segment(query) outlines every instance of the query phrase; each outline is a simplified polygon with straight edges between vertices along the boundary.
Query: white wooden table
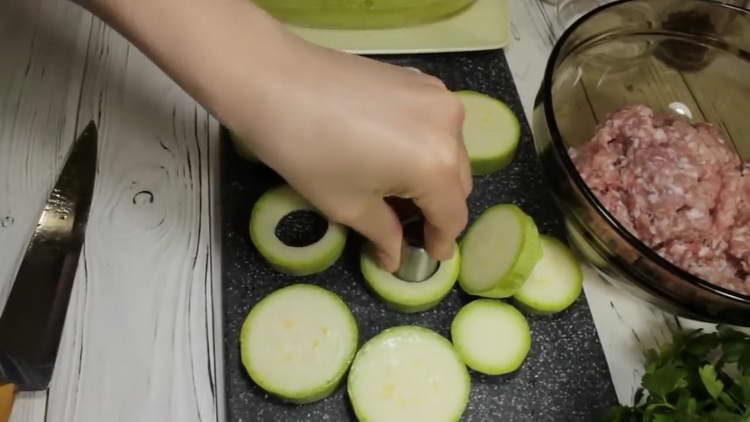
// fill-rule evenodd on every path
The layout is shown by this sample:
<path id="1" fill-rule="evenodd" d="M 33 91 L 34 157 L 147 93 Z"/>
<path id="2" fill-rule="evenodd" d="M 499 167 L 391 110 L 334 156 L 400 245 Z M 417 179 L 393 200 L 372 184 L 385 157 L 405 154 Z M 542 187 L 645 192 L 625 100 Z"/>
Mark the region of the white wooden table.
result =
<path id="1" fill-rule="evenodd" d="M 4 302 L 40 207 L 75 136 L 93 118 L 100 129 L 100 165 L 85 247 L 72 297 L 52 385 L 48 392 L 19 394 L 12 421 L 224 421 L 224 408 L 220 313 L 220 227 L 218 223 L 218 123 L 139 52 L 99 20 L 64 0 L 5 0 L 0 6 L 0 305 Z M 615 290 L 588 273 L 585 288 L 620 400 L 629 401 L 640 379 L 643 347 L 663 338 L 673 318 Z M 513 44 L 505 50 L 528 116 L 552 42 L 550 8 L 537 0 L 510 0 L 513 19 Z"/>

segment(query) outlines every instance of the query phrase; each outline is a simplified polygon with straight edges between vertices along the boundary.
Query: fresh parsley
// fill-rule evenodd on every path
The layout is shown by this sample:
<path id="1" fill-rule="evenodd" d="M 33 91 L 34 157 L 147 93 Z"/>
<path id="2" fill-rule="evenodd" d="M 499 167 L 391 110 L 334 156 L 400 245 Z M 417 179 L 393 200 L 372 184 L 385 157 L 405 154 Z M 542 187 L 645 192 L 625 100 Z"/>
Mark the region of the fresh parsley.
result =
<path id="1" fill-rule="evenodd" d="M 606 421 L 611 422 L 750 422 L 750 336 L 734 329 L 719 324 L 716 332 L 708 333 L 698 330 L 675 332 L 671 343 L 660 349 L 647 351 L 646 372 L 642 379 L 641 386 L 635 394 L 633 406 L 619 406 L 612 409 Z"/>

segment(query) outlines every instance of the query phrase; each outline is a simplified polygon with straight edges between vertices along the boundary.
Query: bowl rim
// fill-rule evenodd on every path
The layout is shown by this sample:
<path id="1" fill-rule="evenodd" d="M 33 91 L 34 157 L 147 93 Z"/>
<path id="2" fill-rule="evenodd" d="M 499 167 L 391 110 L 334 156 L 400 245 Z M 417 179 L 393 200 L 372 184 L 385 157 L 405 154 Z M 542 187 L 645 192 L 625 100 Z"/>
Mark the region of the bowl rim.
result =
<path id="1" fill-rule="evenodd" d="M 617 0 L 598 7 L 581 16 L 565 30 L 556 42 L 546 64 L 541 89 L 544 108 L 544 114 L 550 134 L 551 141 L 568 173 L 576 186 L 586 199 L 604 219 L 615 232 L 639 252 L 658 266 L 663 268 L 674 274 L 681 280 L 723 297 L 750 306 L 750 296 L 719 286 L 693 274 L 674 264 L 659 254 L 634 235 L 613 216 L 590 189 L 578 171 L 570 156 L 558 126 L 552 102 L 552 81 L 556 68 L 556 64 L 561 56 L 562 48 L 579 27 L 590 18 L 603 12 L 610 8 L 626 3 L 644 0 Z M 689 0 L 695 3 L 701 3 L 714 7 L 730 9 L 750 16 L 750 10 L 736 6 L 709 0 Z"/>

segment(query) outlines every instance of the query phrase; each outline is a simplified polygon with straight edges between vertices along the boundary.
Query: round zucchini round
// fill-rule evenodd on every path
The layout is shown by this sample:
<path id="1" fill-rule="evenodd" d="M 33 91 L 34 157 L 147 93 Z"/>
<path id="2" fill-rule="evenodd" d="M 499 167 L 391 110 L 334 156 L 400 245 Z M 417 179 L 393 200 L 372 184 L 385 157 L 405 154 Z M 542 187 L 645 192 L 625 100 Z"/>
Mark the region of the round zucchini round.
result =
<path id="1" fill-rule="evenodd" d="M 500 204 L 486 209 L 469 228 L 461 241 L 462 264 L 459 276 L 459 282 L 463 290 L 472 295 L 496 298 L 512 296 L 523 284 L 540 258 L 540 249 L 539 233 L 534 221 L 517 206 L 513 204 Z"/>
<path id="2" fill-rule="evenodd" d="M 358 329 L 356 321 L 348 306 L 335 294 L 318 286 L 306 284 L 295 284 L 275 291 L 264 298 L 251 309 L 242 326 L 240 336 L 241 360 L 251 379 L 264 390 L 287 401 L 300 404 L 321 400 L 331 394 L 341 382 L 356 352 L 358 341 Z"/>
<path id="3" fill-rule="evenodd" d="M 499 100 L 482 93 L 471 91 L 457 91 L 457 95 L 464 105 L 465 111 L 465 118 L 463 128 L 464 140 L 471 163 L 473 175 L 485 175 L 499 170 L 511 163 L 515 155 L 520 141 L 521 127 L 519 120 L 515 114 L 506 104 Z"/>
<path id="4" fill-rule="evenodd" d="M 456 315 L 451 326 L 451 336 L 456 349 L 464 362 L 475 371 L 489 375 L 501 375 L 516 371 L 522 364 L 528 355 L 531 344 L 531 338 L 530 329 L 526 319 L 520 311 L 509 304 L 499 300 L 491 299 L 478 299 L 464 306 Z"/>
<path id="5" fill-rule="evenodd" d="M 571 306 L 582 293 L 583 273 L 579 262 L 572 252 L 558 239 L 548 236 L 541 236 L 543 255 L 526 282 L 514 295 L 514 299 L 523 307 L 535 312 L 543 314 L 550 314 L 560 312 Z"/>
<path id="6" fill-rule="evenodd" d="M 426 421 L 435 422 L 459 421 L 468 403 L 471 382 L 468 370 L 449 341 L 432 330 L 416 326 L 400 326 L 385 330 L 368 341 L 357 353 L 351 367 L 347 383 L 349 396 L 357 418 L 362 421 L 375 422 Z"/>

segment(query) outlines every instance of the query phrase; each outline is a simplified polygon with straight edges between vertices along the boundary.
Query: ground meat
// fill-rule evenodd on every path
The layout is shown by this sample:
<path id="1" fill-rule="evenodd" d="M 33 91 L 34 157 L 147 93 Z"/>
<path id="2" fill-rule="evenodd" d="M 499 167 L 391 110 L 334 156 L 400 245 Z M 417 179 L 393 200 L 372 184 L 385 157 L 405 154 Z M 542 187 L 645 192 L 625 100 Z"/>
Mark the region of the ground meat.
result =
<path id="1" fill-rule="evenodd" d="M 570 150 L 570 155 L 584 180 L 608 210 L 632 233 L 666 259 L 692 273 L 713 283 L 744 294 L 750 294 L 750 162 L 744 164 L 716 127 L 707 123 L 691 124 L 687 119 L 675 114 L 656 114 L 647 106 L 635 105 L 623 108 L 612 114 L 598 128 L 590 142 Z"/>

